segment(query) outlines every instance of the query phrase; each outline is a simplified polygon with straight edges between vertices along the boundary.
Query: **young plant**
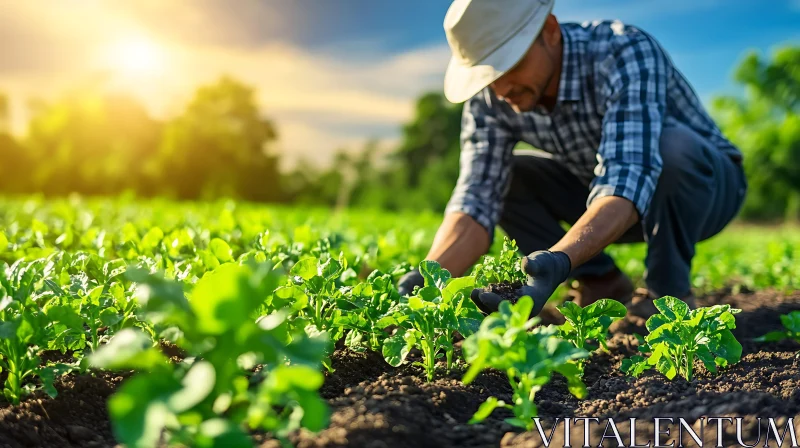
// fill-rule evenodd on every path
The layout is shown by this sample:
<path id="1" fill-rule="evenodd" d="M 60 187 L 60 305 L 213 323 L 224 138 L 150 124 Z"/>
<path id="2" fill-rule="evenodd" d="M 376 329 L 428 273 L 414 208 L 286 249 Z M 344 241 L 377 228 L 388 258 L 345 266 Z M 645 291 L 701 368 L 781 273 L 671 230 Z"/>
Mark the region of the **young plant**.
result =
<path id="1" fill-rule="evenodd" d="M 526 275 L 520 267 L 520 253 L 514 240 L 504 237 L 502 249 L 498 257 L 488 255 L 484 256 L 480 263 L 476 264 L 471 273 L 475 278 L 475 283 L 477 287 L 484 287 L 490 284 L 526 282 Z"/>
<path id="2" fill-rule="evenodd" d="M 270 296 L 280 281 L 280 274 L 268 265 L 249 266 L 228 263 L 207 274 L 195 284 L 187 300 L 179 283 L 141 272 L 131 272 L 131 277 L 139 283 L 139 299 L 144 317 L 174 335 L 178 346 L 191 355 L 177 365 L 169 362 L 148 337 L 134 329 L 124 329 L 90 357 L 92 366 L 109 369 L 136 369 L 138 373 L 122 385 L 109 401 L 109 409 L 115 433 L 121 442 L 129 446 L 155 446 L 164 432 L 167 444 L 187 446 L 252 446 L 246 431 L 259 429 L 271 432 L 283 441 L 290 432 L 302 427 L 317 432 L 327 424 L 329 410 L 316 391 L 322 384 L 321 362 L 329 343 L 325 333 L 312 337 L 292 327 L 288 308 L 257 319 L 255 314 L 265 297 Z M 262 368 L 258 374 L 251 373 L 259 364 Z"/>
<path id="3" fill-rule="evenodd" d="M 794 311 L 780 316 L 780 318 L 785 330 L 769 332 L 759 337 L 755 338 L 756 341 L 761 342 L 773 342 L 788 339 L 800 342 L 800 311 Z"/>
<path id="4" fill-rule="evenodd" d="M 608 329 L 613 322 L 624 317 L 627 313 L 626 307 L 620 302 L 609 299 L 602 299 L 583 308 L 571 301 L 566 301 L 557 308 L 565 317 L 566 322 L 558 327 L 560 337 L 572 343 L 578 348 L 593 351 L 597 349 L 590 341 L 597 341 L 603 348 L 607 350 L 606 342 Z M 581 377 L 583 376 L 584 368 L 584 361 L 578 359 L 577 363 Z"/>
<path id="5" fill-rule="evenodd" d="M 52 322 L 42 309 L 54 298 L 49 291 L 41 291 L 42 279 L 49 274 L 53 265 L 48 259 L 39 259 L 31 262 L 19 260 L 11 266 L 0 270 L 0 371 L 7 374 L 3 389 L 3 398 L 13 405 L 19 405 L 22 398 L 40 387 L 51 397 L 55 397 L 57 392 L 53 385 L 56 376 L 69 372 L 72 368 L 61 363 L 43 367 L 39 354 L 48 344 L 52 335 Z M 41 380 L 41 386 L 35 385 L 34 378 Z"/>
<path id="6" fill-rule="evenodd" d="M 390 311 L 400 300 L 399 294 L 393 284 L 393 277 L 389 274 L 383 274 L 377 270 L 372 272 L 365 282 L 360 283 L 353 287 L 346 287 L 342 296 L 337 302 L 337 307 L 344 313 L 336 323 L 349 330 L 345 343 L 350 349 L 357 351 L 371 350 L 380 351 L 384 341 L 388 336 L 385 329 L 396 321 L 391 315 Z"/>
<path id="7" fill-rule="evenodd" d="M 472 277 L 451 278 L 449 272 L 433 261 L 422 261 L 418 267 L 424 279 L 424 287 L 417 290 L 417 294 L 396 305 L 390 315 L 380 320 L 383 325 L 395 325 L 399 327 L 395 333 L 384 341 L 382 352 L 387 363 L 396 367 L 404 363 L 408 354 L 412 348 L 418 348 L 422 353 L 423 362 L 414 365 L 420 365 L 425 369 L 427 381 L 432 381 L 435 373 L 435 364 L 437 359 L 445 357 L 447 371 L 451 369 L 453 361 L 453 334 L 457 331 L 466 337 L 472 334 L 479 326 L 480 313 L 468 297 L 474 286 L 474 281 Z"/>
<path id="8" fill-rule="evenodd" d="M 534 423 L 532 419 L 539 414 L 534 400 L 535 395 L 551 378 L 554 371 L 566 376 L 569 391 L 578 398 L 584 398 L 587 392 L 574 361 L 588 357 L 588 352 L 558 338 L 558 329 L 553 326 L 541 326 L 530 330 L 541 321 L 538 317 L 528 319 L 534 303 L 530 297 L 524 296 L 514 306 L 506 301 L 501 302 L 499 311 L 487 316 L 481 324 L 479 331 L 466 339 L 462 346 L 467 362 L 471 364 L 463 378 L 464 384 L 470 384 L 480 372 L 489 367 L 505 372 L 513 391 L 513 403 L 506 403 L 492 396 L 483 403 L 470 421 L 474 423 L 484 420 L 498 407 L 510 409 L 516 416 L 505 420 L 512 425 L 532 430 Z"/>
<path id="9" fill-rule="evenodd" d="M 332 340 L 336 341 L 342 337 L 344 330 L 336 323 L 342 312 L 336 307 L 336 300 L 342 294 L 339 290 L 340 285 L 338 281 L 341 275 L 347 268 L 347 260 L 341 255 L 338 261 L 329 255 L 324 260 L 314 257 L 304 257 L 292 266 L 290 273 L 291 278 L 288 285 L 278 288 L 275 292 L 275 297 L 284 300 L 303 315 L 313 327 L 309 331 L 323 331 L 328 332 Z"/>
<path id="10" fill-rule="evenodd" d="M 687 304 L 674 297 L 667 296 L 656 300 L 655 305 L 660 313 L 650 317 L 646 323 L 649 334 L 644 338 L 639 350 L 650 355 L 646 358 L 636 355 L 622 361 L 621 370 L 633 376 L 637 376 L 654 366 L 671 381 L 678 374 L 690 382 L 693 376 L 693 366 L 695 358 L 699 358 L 710 372 L 716 373 L 718 367 L 725 367 L 739 362 L 743 348 L 731 331 L 735 326 L 735 315 L 742 310 L 732 308 L 728 305 L 718 305 L 690 310 Z"/>

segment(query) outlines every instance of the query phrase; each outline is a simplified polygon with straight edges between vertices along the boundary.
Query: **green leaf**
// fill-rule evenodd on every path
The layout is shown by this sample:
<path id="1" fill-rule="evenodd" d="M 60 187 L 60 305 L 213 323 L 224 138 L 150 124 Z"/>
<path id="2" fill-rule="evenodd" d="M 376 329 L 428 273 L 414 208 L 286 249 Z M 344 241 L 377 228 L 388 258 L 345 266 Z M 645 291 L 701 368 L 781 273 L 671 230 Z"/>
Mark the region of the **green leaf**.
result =
<path id="1" fill-rule="evenodd" d="M 157 442 L 161 436 L 162 429 L 170 413 L 165 401 L 174 392 L 180 389 L 182 385 L 170 376 L 158 375 L 138 375 L 125 381 L 115 394 L 108 399 L 108 410 L 111 417 L 114 433 L 119 442 L 128 446 L 156 446 Z"/>
<path id="2" fill-rule="evenodd" d="M 158 227 L 153 227 L 145 234 L 141 241 L 141 245 L 146 248 L 151 249 L 156 248 L 164 238 L 164 234 L 162 230 Z"/>
<path id="3" fill-rule="evenodd" d="M 457 331 L 465 338 L 475 333 L 479 330 L 481 324 L 480 320 L 472 318 L 466 318 L 462 317 L 457 319 L 458 325 Z"/>
<path id="4" fill-rule="evenodd" d="M 580 306 L 571 301 L 567 300 L 557 307 L 558 311 L 565 317 L 568 322 L 575 323 L 581 321 L 583 310 Z"/>
<path id="5" fill-rule="evenodd" d="M 481 404 L 478 410 L 474 413 L 472 417 L 468 422 L 468 424 L 474 424 L 482 421 L 489 417 L 489 416 L 496 408 L 501 407 L 505 407 L 506 405 L 504 401 L 499 400 L 495 397 L 490 397 Z"/>
<path id="6" fill-rule="evenodd" d="M 687 316 L 688 316 L 690 311 L 688 305 L 684 302 L 675 297 L 670 296 L 666 296 L 654 301 L 656 307 L 669 321 L 682 320 Z"/>
<path id="7" fill-rule="evenodd" d="M 42 381 L 43 389 L 51 398 L 55 398 L 58 394 L 54 384 L 56 378 L 72 372 L 75 368 L 69 365 L 61 363 L 47 366 L 39 369 L 38 375 Z"/>
<path id="8" fill-rule="evenodd" d="M 662 342 L 666 342 L 675 346 L 682 346 L 684 343 L 679 335 L 674 332 L 672 324 L 667 324 L 657 328 L 647 336 L 647 341 L 651 344 L 657 344 Z"/>
<path id="9" fill-rule="evenodd" d="M 661 314 L 656 314 L 647 319 L 645 326 L 649 332 L 653 332 L 658 328 L 668 324 L 673 321 L 670 320 L 665 316 Z"/>
<path id="10" fill-rule="evenodd" d="M 304 280 L 308 280 L 317 275 L 317 259 L 314 257 L 307 257 L 302 259 L 301 259 L 291 268 L 290 273 L 293 276 L 299 276 Z"/>
<path id="11" fill-rule="evenodd" d="M 530 320 L 530 314 L 533 308 L 533 301 L 531 297 L 526 295 L 519 299 L 515 304 L 510 307 L 512 314 L 512 319 L 517 325 L 521 322 L 526 322 Z M 508 303 L 508 301 L 503 301 L 500 306 L 504 303 Z"/>
<path id="12" fill-rule="evenodd" d="M 405 333 L 398 332 L 398 333 L 384 340 L 382 351 L 383 356 L 387 363 L 394 367 L 400 366 L 405 360 L 411 348 L 408 346 L 404 337 Z"/>
<path id="13" fill-rule="evenodd" d="M 273 303 L 277 309 L 288 305 L 293 312 L 299 311 L 308 307 L 309 301 L 309 297 L 300 287 L 292 285 L 293 286 L 283 286 L 274 290 L 274 297 L 281 299 L 280 301 L 273 299 Z"/>
<path id="14" fill-rule="evenodd" d="M 7 238 L 3 232 L 0 232 L 0 254 L 1 254 L 6 251 L 7 247 L 8 249 L 9 242 Z"/>
<path id="15" fill-rule="evenodd" d="M 350 330 L 345 340 L 345 345 L 351 349 L 357 351 L 363 351 L 362 340 L 362 333 L 358 331 L 354 330 Z"/>
<path id="16" fill-rule="evenodd" d="M 253 447 L 251 438 L 237 425 L 227 420 L 220 418 L 215 418 L 203 422 L 199 427 L 199 432 L 194 441 L 193 445 L 199 448 L 249 448 Z"/>
<path id="17" fill-rule="evenodd" d="M 466 297 L 468 297 L 475 284 L 475 277 L 467 276 L 466 277 L 452 278 L 441 291 L 442 297 L 445 301 L 452 301 L 455 296 L 458 292 L 464 292 Z"/>
<path id="18" fill-rule="evenodd" d="M 56 305 L 47 309 L 46 314 L 48 318 L 52 321 L 58 322 L 73 330 L 81 332 L 84 330 L 84 320 L 76 313 L 74 309 L 66 305 Z"/>
<path id="19" fill-rule="evenodd" d="M 781 315 L 780 319 L 785 328 L 792 332 L 800 333 L 800 311 L 793 311 L 785 315 Z"/>
<path id="20" fill-rule="evenodd" d="M 555 366 L 555 370 L 563 375 L 564 375 L 568 382 L 568 389 L 576 398 L 581 399 L 586 398 L 588 392 L 585 384 L 581 378 L 581 373 L 578 365 L 570 362 L 569 362 Z"/>
<path id="21" fill-rule="evenodd" d="M 755 341 L 760 342 L 771 342 L 780 341 L 791 337 L 789 333 L 784 331 L 772 331 L 754 339 Z"/>
<path id="22" fill-rule="evenodd" d="M 215 238 L 210 241 L 209 245 L 209 249 L 218 260 L 223 263 L 229 262 L 233 261 L 232 250 L 227 242 L 219 238 Z"/>
<path id="23" fill-rule="evenodd" d="M 326 402 L 319 397 L 319 395 L 310 391 L 302 391 L 298 395 L 298 401 L 303 411 L 303 416 L 300 424 L 309 431 L 316 432 L 323 430 L 328 426 L 330 418 L 330 411 Z"/>
<path id="24" fill-rule="evenodd" d="M 624 304 L 618 301 L 610 299 L 601 299 L 596 302 L 586 307 L 584 311 L 588 318 L 598 318 L 602 316 L 606 316 L 612 319 L 621 318 L 625 317 L 627 313 L 627 309 Z"/>
<path id="25" fill-rule="evenodd" d="M 198 330 L 210 334 L 222 334 L 232 329 L 237 328 L 243 323 L 252 319 L 252 314 L 260 304 L 261 299 L 255 290 L 251 287 L 248 267 L 235 264 L 225 264 L 205 276 L 196 283 L 189 302 L 196 317 L 196 325 Z"/>
<path id="26" fill-rule="evenodd" d="M 339 262 L 332 258 L 329 259 L 319 266 L 319 271 L 322 277 L 328 280 L 332 280 L 338 277 L 342 271 L 342 266 Z"/>
<path id="27" fill-rule="evenodd" d="M 739 362 L 742 352 L 742 346 L 736 339 L 730 330 L 722 330 L 720 341 L 719 346 L 724 349 L 724 353 L 717 353 L 730 364 L 733 364 Z"/>
<path id="28" fill-rule="evenodd" d="M 154 348 L 151 340 L 140 331 L 130 328 L 126 328 L 117 333 L 108 343 L 102 346 L 95 352 L 89 356 L 89 363 L 94 367 L 112 370 L 128 369 L 145 370 L 152 370 L 158 367 L 168 365 L 168 360 L 160 351 Z"/>
<path id="29" fill-rule="evenodd" d="M 184 412 L 192 408 L 207 398 L 214 388 L 216 377 L 214 366 L 209 361 L 197 361 L 188 371 L 181 381 L 182 387 L 180 390 L 174 392 L 167 400 L 167 404 L 171 411 L 178 413 Z"/>
<path id="30" fill-rule="evenodd" d="M 419 265 L 419 270 L 424 279 L 424 286 L 437 286 L 435 287 L 440 288 L 449 280 L 451 276 L 449 272 L 441 267 L 441 266 L 438 262 L 426 260 L 421 262 Z"/>
<path id="31" fill-rule="evenodd" d="M 106 326 L 113 326 L 119 323 L 124 317 L 116 309 L 112 308 L 105 308 L 99 313 L 99 318 L 102 324 Z"/>
<path id="32" fill-rule="evenodd" d="M 707 346 L 701 345 L 695 353 L 707 369 L 712 372 L 716 372 L 716 368 L 715 357 L 709 350 Z"/>

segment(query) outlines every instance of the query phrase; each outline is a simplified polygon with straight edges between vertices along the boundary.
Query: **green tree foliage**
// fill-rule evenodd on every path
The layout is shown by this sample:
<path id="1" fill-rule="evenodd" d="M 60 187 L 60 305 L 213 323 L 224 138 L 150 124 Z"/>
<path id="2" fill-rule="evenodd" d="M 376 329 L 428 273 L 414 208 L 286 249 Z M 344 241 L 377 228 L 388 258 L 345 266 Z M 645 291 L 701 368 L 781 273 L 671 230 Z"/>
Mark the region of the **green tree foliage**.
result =
<path id="1" fill-rule="evenodd" d="M 255 100 L 255 90 L 229 77 L 223 77 L 216 84 L 200 88 L 182 115 L 167 125 L 159 149 L 159 161 L 153 169 L 156 179 L 173 179 L 170 183 L 176 197 L 183 199 L 233 197 L 257 201 L 273 201 L 281 198 L 277 156 L 270 152 L 269 144 L 277 138 L 276 131 L 271 122 L 261 116 Z"/>
<path id="2" fill-rule="evenodd" d="M 83 192 L 93 194 L 114 194 L 126 190 L 140 191 L 146 188 L 142 181 L 140 160 L 146 160 L 154 155 L 159 136 L 159 124 L 151 119 L 140 104 L 128 96 L 109 94 L 102 94 L 92 90 L 80 89 L 55 102 L 43 105 L 30 122 L 27 137 L 21 142 L 24 148 L 17 148 L 16 169 L 28 173 L 24 178 L 18 180 L 18 188 L 54 195 L 72 192 Z"/>
<path id="3" fill-rule="evenodd" d="M 140 103 L 126 95 L 105 93 L 91 87 L 76 90 L 57 100 L 37 107 L 24 138 L 18 140 L 4 131 L 8 106 L 4 95 L 0 98 L 0 193 L 39 193 L 49 196 L 59 196 L 75 192 L 87 195 L 115 195 L 128 191 L 142 197 L 168 196 L 180 199 L 210 199 L 226 197 L 256 201 L 278 201 L 282 199 L 277 156 L 271 153 L 269 145 L 277 139 L 274 125 L 259 112 L 253 89 L 229 77 L 224 77 L 213 84 L 199 88 L 183 113 L 176 118 L 165 123 L 154 120 Z"/>
<path id="4" fill-rule="evenodd" d="M 725 134 L 745 152 L 745 168 L 749 183 L 748 197 L 742 211 L 742 217 L 753 220 L 790 219 L 800 219 L 800 68 L 800 46 L 786 46 L 775 51 L 771 60 L 766 60 L 754 52 L 750 52 L 735 70 L 734 79 L 746 89 L 744 97 L 723 96 L 714 99 L 712 109 Z"/>

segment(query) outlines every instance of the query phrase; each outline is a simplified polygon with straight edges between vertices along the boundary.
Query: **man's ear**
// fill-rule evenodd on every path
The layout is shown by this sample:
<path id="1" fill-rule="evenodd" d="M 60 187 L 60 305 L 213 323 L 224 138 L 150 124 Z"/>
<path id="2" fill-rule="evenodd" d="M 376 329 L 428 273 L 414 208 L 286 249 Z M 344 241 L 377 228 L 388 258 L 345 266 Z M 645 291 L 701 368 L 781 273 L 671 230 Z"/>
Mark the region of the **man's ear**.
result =
<path id="1" fill-rule="evenodd" d="M 550 14 L 545 21 L 543 28 L 540 35 L 543 39 L 545 44 L 549 47 L 557 46 L 561 40 L 561 34 L 560 25 L 555 15 Z"/>

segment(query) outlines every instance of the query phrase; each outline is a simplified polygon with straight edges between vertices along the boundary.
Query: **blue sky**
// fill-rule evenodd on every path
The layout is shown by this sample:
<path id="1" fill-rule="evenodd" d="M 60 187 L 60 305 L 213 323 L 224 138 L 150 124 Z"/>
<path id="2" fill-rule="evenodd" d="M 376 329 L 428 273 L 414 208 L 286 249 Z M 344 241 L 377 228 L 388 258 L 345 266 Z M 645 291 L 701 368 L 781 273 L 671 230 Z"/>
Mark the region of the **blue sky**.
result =
<path id="1" fill-rule="evenodd" d="M 662 42 L 682 71 L 702 96 L 707 97 L 718 91 L 732 88 L 730 72 L 745 50 L 753 48 L 767 53 L 773 45 L 789 41 L 800 42 L 800 0 L 575 0 L 556 1 L 554 13 L 561 21 L 579 21 L 601 19 L 617 19 L 643 28 Z M 325 1 L 295 0 L 295 4 L 316 12 L 308 27 L 294 28 L 290 39 L 296 44 L 338 55 L 363 50 L 365 59 L 381 53 L 403 52 L 411 49 L 445 42 L 442 20 L 450 2 L 439 0 L 409 0 L 401 2 L 350 0 Z"/>
<path id="2" fill-rule="evenodd" d="M 445 0 L 211 0 L 60 0 L 0 0 L 0 91 L 11 97 L 13 130 L 23 134 L 29 115 L 26 104 L 31 97 L 53 99 L 82 84 L 124 91 L 138 98 L 156 118 L 168 118 L 180 112 L 197 87 L 215 81 L 220 75 L 231 75 L 255 88 L 262 112 L 276 123 L 280 137 L 278 148 L 289 162 L 303 158 L 324 164 L 337 149 L 359 150 L 368 139 L 379 138 L 388 149 L 398 141 L 403 124 L 412 118 L 414 100 L 423 93 L 441 89 L 449 52 L 441 24 L 450 2 Z M 615 19 L 641 27 L 660 41 L 705 102 L 718 93 L 735 91 L 730 74 L 747 49 L 755 49 L 767 54 L 773 46 L 789 42 L 800 43 L 800 0 L 557 0 L 554 12 L 560 21 Z M 99 71 L 106 75 L 104 83 L 97 82 Z"/>

